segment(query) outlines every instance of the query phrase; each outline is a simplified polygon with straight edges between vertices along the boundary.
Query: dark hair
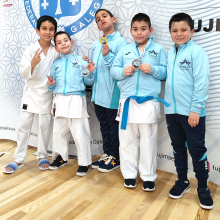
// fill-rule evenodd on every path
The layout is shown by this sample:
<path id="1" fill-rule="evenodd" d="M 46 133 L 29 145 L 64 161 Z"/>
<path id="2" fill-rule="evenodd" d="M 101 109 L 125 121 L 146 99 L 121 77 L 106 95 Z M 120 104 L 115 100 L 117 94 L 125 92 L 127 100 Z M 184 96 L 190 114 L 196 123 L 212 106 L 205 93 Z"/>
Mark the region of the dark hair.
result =
<path id="1" fill-rule="evenodd" d="M 57 22 L 54 18 L 50 16 L 45 15 L 43 16 L 42 16 L 38 19 L 37 24 L 37 29 L 40 30 L 40 25 L 41 27 L 42 22 L 48 21 L 52 23 L 55 27 L 55 33 L 57 30 Z"/>
<path id="2" fill-rule="evenodd" d="M 113 17 L 113 14 L 109 11 L 106 9 L 101 9 L 97 10 L 95 14 L 95 19 L 97 14 L 97 13 L 101 11 L 104 11 L 108 13 L 111 18 Z M 96 19 L 95 20 L 96 22 Z"/>
<path id="3" fill-rule="evenodd" d="M 192 16 L 187 15 L 189 14 L 183 13 L 178 13 L 174 15 L 173 15 L 170 20 L 169 23 L 169 30 L 171 30 L 171 25 L 176 22 L 184 21 L 187 22 L 187 23 L 190 27 L 191 30 L 194 29 L 194 22 L 191 17 Z"/>
<path id="4" fill-rule="evenodd" d="M 70 41 L 72 40 L 70 36 L 67 32 L 63 31 L 60 31 L 56 33 L 54 37 L 54 42 L 56 46 L 56 37 L 59 35 L 66 34 Z"/>
<path id="5" fill-rule="evenodd" d="M 143 21 L 147 23 L 150 29 L 151 27 L 151 23 L 150 19 L 148 15 L 144 13 L 139 13 L 135 15 L 132 19 L 131 24 L 131 29 L 133 24 L 136 20 L 137 21 L 139 22 Z"/>

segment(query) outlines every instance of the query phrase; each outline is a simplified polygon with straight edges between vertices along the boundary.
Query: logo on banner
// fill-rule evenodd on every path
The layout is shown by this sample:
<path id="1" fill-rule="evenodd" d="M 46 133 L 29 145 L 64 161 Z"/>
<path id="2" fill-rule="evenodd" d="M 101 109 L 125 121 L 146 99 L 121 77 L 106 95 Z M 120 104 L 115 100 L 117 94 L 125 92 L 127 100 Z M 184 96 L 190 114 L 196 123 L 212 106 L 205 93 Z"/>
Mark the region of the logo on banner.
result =
<path id="1" fill-rule="evenodd" d="M 63 17 L 69 17 L 78 16 L 80 13 L 82 9 L 82 0 L 39 0 L 39 12 L 40 16 L 47 15 L 48 15 L 55 18 L 58 22 L 58 28 L 60 27 L 59 23 L 59 19 Z M 83 14 L 84 15 L 73 22 L 73 23 L 66 26 L 62 25 L 62 30 L 66 31 L 67 32 L 71 35 L 73 35 L 77 33 L 85 28 L 94 20 L 96 11 L 101 8 L 102 4 L 103 4 L 103 0 L 90 0 L 91 4 L 88 10 Z M 30 0 L 24 0 L 24 5 L 26 13 L 30 22 L 35 29 L 36 29 L 36 25 L 38 19 L 35 14 Z M 88 3 L 89 0 L 86 2 Z"/>

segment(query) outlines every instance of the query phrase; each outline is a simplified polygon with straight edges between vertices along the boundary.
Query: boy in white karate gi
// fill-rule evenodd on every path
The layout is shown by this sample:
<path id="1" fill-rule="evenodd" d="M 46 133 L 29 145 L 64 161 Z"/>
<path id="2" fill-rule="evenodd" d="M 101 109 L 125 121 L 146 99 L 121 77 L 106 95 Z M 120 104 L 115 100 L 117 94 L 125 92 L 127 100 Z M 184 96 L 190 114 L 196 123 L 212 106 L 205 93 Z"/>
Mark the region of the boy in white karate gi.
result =
<path id="1" fill-rule="evenodd" d="M 77 150 L 78 160 L 79 167 L 77 171 L 77 176 L 82 176 L 86 175 L 92 162 L 91 158 L 90 139 L 90 131 L 86 103 L 85 91 L 86 85 L 92 85 L 94 81 L 92 72 L 95 69 L 93 61 L 89 64 L 74 52 L 71 51 L 74 44 L 68 33 L 62 31 L 57 33 L 54 37 L 55 46 L 56 50 L 62 53 L 61 58 L 55 61 L 51 69 L 51 77 L 48 77 L 48 89 L 54 93 L 55 95 L 53 102 L 54 126 L 53 131 L 53 163 L 48 167 L 52 170 L 55 170 L 67 164 L 68 156 L 68 145 L 71 133 L 75 142 Z M 88 71 L 86 76 L 81 75 L 83 70 Z"/>
<path id="2" fill-rule="evenodd" d="M 55 34 L 57 29 L 57 23 L 55 19 L 49 16 L 43 16 L 38 19 L 36 32 L 40 37 L 40 39 L 32 45 L 27 48 L 24 53 L 20 65 L 20 71 L 25 80 L 25 84 L 24 88 L 20 114 L 20 120 L 17 135 L 17 147 L 14 156 L 14 161 L 7 165 L 3 172 L 6 173 L 12 173 L 24 166 L 24 160 L 26 156 L 31 129 L 34 117 L 36 116 L 36 120 L 38 129 L 37 140 L 37 159 L 39 159 L 39 169 L 44 170 L 48 169 L 49 165 L 47 149 L 51 131 L 51 121 L 52 117 L 50 112 L 52 101 L 52 93 L 48 90 L 46 85 L 47 81 L 47 77 L 50 73 L 50 69 L 54 61 L 58 58 L 59 54 L 51 43 L 51 41 Z"/>
<path id="3" fill-rule="evenodd" d="M 155 190 L 155 186 L 154 182 L 157 176 L 156 171 L 156 156 L 157 148 L 158 126 L 158 119 L 160 116 L 160 104 L 158 101 L 161 89 L 161 80 L 166 79 L 166 70 L 167 56 L 166 52 L 161 45 L 153 42 L 153 38 L 151 36 L 153 29 L 151 26 L 150 18 L 146 14 L 140 13 L 134 16 L 131 22 L 131 34 L 135 42 L 125 46 L 120 50 L 115 59 L 111 71 L 112 77 L 118 80 L 118 86 L 121 92 L 117 118 L 120 122 L 119 127 L 120 155 L 121 169 L 123 176 L 125 179 L 124 186 L 130 188 L 135 188 L 137 175 L 139 170 L 141 179 L 143 180 L 143 191 L 151 191 Z M 140 154 L 139 167 L 138 164 L 138 148 L 140 145 Z"/>

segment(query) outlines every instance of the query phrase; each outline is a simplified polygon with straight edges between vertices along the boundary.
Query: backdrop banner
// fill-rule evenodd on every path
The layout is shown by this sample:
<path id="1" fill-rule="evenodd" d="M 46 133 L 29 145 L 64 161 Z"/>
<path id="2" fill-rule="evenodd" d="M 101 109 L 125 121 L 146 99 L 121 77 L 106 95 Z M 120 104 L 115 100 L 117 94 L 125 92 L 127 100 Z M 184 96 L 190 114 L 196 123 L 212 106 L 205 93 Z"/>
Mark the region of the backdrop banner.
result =
<path id="1" fill-rule="evenodd" d="M 68 32 L 75 43 L 73 50 L 80 55 L 84 54 L 90 56 L 92 43 L 103 33 L 98 30 L 94 17 L 95 12 L 100 8 L 105 8 L 111 11 L 116 18 L 115 30 L 118 30 L 128 43 L 132 42 L 132 38 L 130 34 L 130 27 L 131 19 L 136 13 L 143 12 L 148 14 L 151 19 L 153 30 L 153 35 L 155 42 L 159 43 L 168 51 L 173 45 L 168 28 L 168 24 L 171 16 L 176 13 L 181 12 L 185 12 L 192 16 L 196 31 L 193 37 L 193 41 L 203 47 L 209 56 L 211 73 L 211 78 L 209 90 L 209 98 L 207 102 L 206 133 L 206 143 L 208 159 L 210 163 L 210 175 L 209 180 L 220 185 L 220 162 L 219 158 L 220 146 L 220 77 L 220 15 L 219 11 L 220 5 L 220 0 L 180 0 L 176 1 L 170 0 L 77 0 L 11 0 L 12 7 L 3 7 L 3 1 L 1 0 L 0 9 L 0 101 L 0 139 L 7 139 L 16 140 L 16 135 L 19 118 L 19 112 L 24 81 L 19 72 L 19 66 L 22 55 L 26 48 L 38 40 L 38 36 L 35 31 L 37 19 L 42 15 L 48 14 L 56 18 L 58 23 L 58 30 L 64 30 Z M 173 152 L 170 139 L 167 130 L 165 117 L 163 113 L 163 105 L 161 105 L 161 110 L 162 116 L 159 122 L 159 135 L 157 159 L 159 169 L 174 173 L 176 172 L 174 164 Z M 90 100 L 91 93 L 87 92 L 87 99 L 90 125 L 92 137 L 91 141 L 92 153 L 93 155 L 102 153 L 102 139 L 99 124 L 95 114 L 94 107 Z M 37 143 L 37 136 L 36 123 L 34 122 L 30 139 L 28 143 L 34 147 Z M 69 154 L 76 154 L 76 149 L 72 138 L 69 143 Z M 189 155 L 189 176 L 194 177 L 191 158 Z M 163 84 L 162 97 L 163 99 L 164 87 L 165 81 Z"/>

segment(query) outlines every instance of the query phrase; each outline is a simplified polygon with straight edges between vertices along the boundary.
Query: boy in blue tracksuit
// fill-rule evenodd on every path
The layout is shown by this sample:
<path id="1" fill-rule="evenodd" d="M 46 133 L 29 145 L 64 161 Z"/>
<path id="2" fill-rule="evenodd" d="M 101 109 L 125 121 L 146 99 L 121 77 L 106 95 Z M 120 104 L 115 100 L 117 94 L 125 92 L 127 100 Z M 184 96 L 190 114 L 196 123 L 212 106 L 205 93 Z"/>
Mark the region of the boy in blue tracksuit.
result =
<path id="1" fill-rule="evenodd" d="M 121 49 L 116 57 L 111 70 L 111 74 L 115 79 L 119 80 L 117 84 L 121 92 L 117 118 L 120 123 L 119 129 L 120 151 L 121 170 L 124 178 L 125 178 L 124 186 L 130 188 L 135 188 L 138 171 L 138 148 L 140 145 L 140 151 L 139 170 L 141 179 L 144 181 L 142 190 L 147 191 L 155 191 L 156 168 L 157 139 L 158 135 L 158 118 L 160 118 L 160 103 L 158 101 L 161 90 L 161 80 L 165 80 L 167 75 L 166 71 L 167 59 L 167 53 L 161 45 L 153 42 L 153 38 L 151 36 L 153 29 L 151 26 L 150 18 L 145 13 L 139 13 L 134 16 L 131 22 L 131 34 L 135 42 L 131 44 L 126 45 Z"/>
<path id="2" fill-rule="evenodd" d="M 58 168 L 67 164 L 68 154 L 68 145 L 71 132 L 76 145 L 79 167 L 77 171 L 77 176 L 82 176 L 86 175 L 92 162 L 91 160 L 90 137 L 90 133 L 87 110 L 86 108 L 85 85 L 91 85 L 94 81 L 92 73 L 95 68 L 93 63 L 88 64 L 79 56 L 71 51 L 74 43 L 66 32 L 58 32 L 54 37 L 55 49 L 62 54 L 61 58 L 55 61 L 51 69 L 51 77 L 48 76 L 48 89 L 53 92 L 54 96 L 53 105 L 54 125 L 53 132 L 53 156 L 54 162 L 50 164 L 49 169 L 54 170 L 58 169 Z M 87 76 L 82 76 L 82 67 L 85 70 L 86 65 L 89 71 Z"/>
<path id="3" fill-rule="evenodd" d="M 117 114 L 117 110 L 118 106 L 120 93 L 116 83 L 118 82 L 110 75 L 110 68 L 120 48 L 126 44 L 125 39 L 120 36 L 119 32 L 114 32 L 114 23 L 116 22 L 116 18 L 112 14 L 112 13 L 105 9 L 101 9 L 96 12 L 95 17 L 96 22 L 100 31 L 103 31 L 103 37 L 98 39 L 94 42 L 92 46 L 92 50 L 91 59 L 95 63 L 97 68 L 94 72 L 94 81 L 92 97 L 91 101 L 94 102 L 95 111 L 100 124 L 103 141 L 103 147 L 104 155 L 101 156 L 99 160 L 92 163 L 92 168 L 98 168 L 99 171 L 104 172 L 108 172 L 114 170 L 120 166 L 119 157 L 119 150 L 118 127 L 118 121 L 115 120 Z"/>
<path id="4" fill-rule="evenodd" d="M 208 163 L 206 153 L 207 150 L 205 146 L 205 131 L 206 101 L 208 97 L 208 90 L 210 77 L 209 62 L 208 57 L 204 49 L 194 43 L 191 39 L 194 33 L 192 18 L 188 14 L 182 13 L 178 13 L 172 17 L 169 23 L 169 28 L 172 39 L 175 43 L 174 47 L 169 51 L 168 58 L 167 77 L 165 89 L 165 99 L 170 105 L 165 111 L 168 129 L 168 130 L 172 143 L 175 160 L 175 164 L 178 176 L 178 180 L 170 191 L 169 196 L 175 199 L 180 198 L 191 189 L 187 177 L 188 164 L 187 163 L 187 147 L 192 158 L 194 170 L 198 181 L 198 189 L 197 189 L 201 207 L 205 209 L 211 209 L 214 205 L 209 189 L 207 188 L 208 170 Z"/>

